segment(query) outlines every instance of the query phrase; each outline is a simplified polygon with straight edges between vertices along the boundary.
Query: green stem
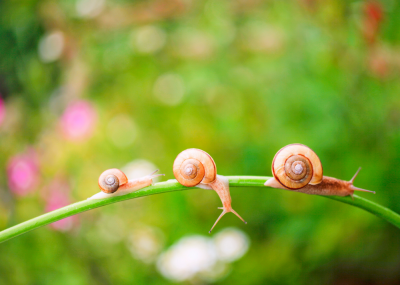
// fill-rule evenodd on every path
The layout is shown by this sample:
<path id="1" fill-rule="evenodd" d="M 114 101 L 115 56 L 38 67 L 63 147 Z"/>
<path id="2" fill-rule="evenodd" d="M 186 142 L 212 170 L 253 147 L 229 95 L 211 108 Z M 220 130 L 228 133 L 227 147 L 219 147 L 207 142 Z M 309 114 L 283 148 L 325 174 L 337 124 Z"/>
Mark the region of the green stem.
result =
<path id="1" fill-rule="evenodd" d="M 84 200 L 42 215 L 7 229 L 0 232 L 0 243 L 27 232 L 62 219 L 80 213 L 96 208 L 110 204 L 130 199 L 168 192 L 195 189 L 197 187 L 185 187 L 181 185 L 175 180 L 171 180 L 166 182 L 156 183 L 155 185 L 144 188 L 132 193 L 122 196 L 112 197 L 99 200 Z M 387 221 L 400 228 L 400 215 L 382 206 L 354 194 L 354 201 L 349 197 L 327 196 L 323 196 L 328 198 L 352 205 L 365 210 Z M 242 176 L 228 176 L 230 187 L 266 187 L 262 184 L 271 177 Z"/>

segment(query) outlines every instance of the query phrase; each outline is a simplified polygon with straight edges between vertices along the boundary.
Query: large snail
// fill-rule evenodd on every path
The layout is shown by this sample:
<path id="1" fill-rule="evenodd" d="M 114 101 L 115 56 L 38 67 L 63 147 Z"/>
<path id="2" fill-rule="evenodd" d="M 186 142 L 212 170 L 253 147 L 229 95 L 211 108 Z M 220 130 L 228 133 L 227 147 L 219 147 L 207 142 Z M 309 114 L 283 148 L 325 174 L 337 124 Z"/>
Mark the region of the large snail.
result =
<path id="1" fill-rule="evenodd" d="M 152 179 L 156 177 L 164 175 L 165 174 L 155 174 L 158 170 L 148 175 L 141 178 L 137 179 L 128 180 L 127 176 L 119 169 L 113 168 L 115 169 L 109 169 L 103 172 L 100 176 L 98 182 L 99 187 L 102 192 L 100 192 L 87 199 L 102 199 L 117 196 L 125 195 L 151 185 L 153 184 Z"/>
<path id="2" fill-rule="evenodd" d="M 217 174 L 215 162 L 209 154 L 199 149 L 188 149 L 181 152 L 176 158 L 173 165 L 173 172 L 175 177 L 179 183 L 185 186 L 191 187 L 202 184 L 210 187 L 218 193 L 223 205 L 222 209 L 223 211 L 214 224 L 209 232 L 210 233 L 218 222 L 226 213 L 231 212 L 241 219 L 245 223 L 246 223 L 237 212 L 232 209 L 231 202 L 231 198 L 229 190 L 229 180 L 223 176 Z"/>
<path id="3" fill-rule="evenodd" d="M 301 144 L 291 144 L 280 149 L 276 154 L 272 163 L 272 172 L 274 177 L 266 181 L 265 186 L 283 189 L 285 189 L 308 194 L 345 196 L 349 195 L 353 197 L 354 191 L 361 191 L 375 193 L 374 191 L 366 190 L 353 186 L 353 183 L 361 168 L 359 169 L 350 181 L 344 181 L 331 177 L 323 176 L 323 172 L 322 165 L 318 157 L 313 150 L 306 146 Z"/>

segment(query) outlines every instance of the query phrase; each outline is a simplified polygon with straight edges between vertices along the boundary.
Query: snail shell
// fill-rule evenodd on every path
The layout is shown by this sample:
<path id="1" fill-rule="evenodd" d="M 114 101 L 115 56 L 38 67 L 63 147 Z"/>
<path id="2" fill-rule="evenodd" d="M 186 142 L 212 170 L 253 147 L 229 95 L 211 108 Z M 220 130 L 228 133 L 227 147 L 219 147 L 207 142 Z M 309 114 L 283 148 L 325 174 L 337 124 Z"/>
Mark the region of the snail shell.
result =
<path id="1" fill-rule="evenodd" d="M 127 183 L 128 181 L 127 177 L 126 176 L 121 170 L 117 169 L 108 169 L 101 174 L 98 181 L 98 184 L 102 192 L 109 194 L 113 193 L 118 190 L 119 187 Z"/>
<path id="2" fill-rule="evenodd" d="M 229 180 L 225 177 L 217 174 L 216 166 L 214 161 L 210 155 L 204 151 L 199 149 L 188 149 L 181 152 L 176 158 L 173 165 L 173 173 L 178 182 L 184 186 L 191 187 L 201 184 L 206 184 L 212 189 L 216 191 L 221 200 L 223 207 L 218 209 L 224 209 L 214 224 L 209 232 L 210 233 L 219 221 L 226 213 L 231 212 L 241 219 L 245 223 L 244 219 L 231 207 L 231 198 L 229 190 Z"/>
<path id="3" fill-rule="evenodd" d="M 272 163 L 272 172 L 276 180 L 284 187 L 294 190 L 302 188 L 309 184 L 313 185 L 321 183 L 323 176 L 323 169 L 320 160 L 314 151 L 302 144 L 291 144 L 280 149 L 275 156 Z"/>
<path id="4" fill-rule="evenodd" d="M 188 187 L 192 187 L 197 185 L 200 183 L 207 184 L 212 182 L 216 180 L 216 174 L 217 174 L 215 162 L 209 154 L 202 150 L 193 148 L 182 151 L 176 158 L 173 165 L 173 172 L 175 177 L 178 181 L 181 184 Z"/>

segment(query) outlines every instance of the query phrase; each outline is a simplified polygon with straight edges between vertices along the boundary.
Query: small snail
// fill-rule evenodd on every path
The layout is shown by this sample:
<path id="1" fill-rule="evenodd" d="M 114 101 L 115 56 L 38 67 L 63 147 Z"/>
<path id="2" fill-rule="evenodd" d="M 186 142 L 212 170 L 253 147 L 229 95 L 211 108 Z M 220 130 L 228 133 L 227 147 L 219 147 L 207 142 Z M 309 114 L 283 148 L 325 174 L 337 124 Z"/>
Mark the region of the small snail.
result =
<path id="1" fill-rule="evenodd" d="M 349 195 L 353 197 L 354 191 L 361 191 L 375 193 L 374 191 L 367 190 L 355 187 L 353 183 L 361 168 L 359 168 L 353 178 L 349 181 L 344 181 L 331 177 L 323 176 L 323 172 L 322 165 L 317 155 L 307 146 L 300 144 L 291 144 L 280 149 L 275 156 L 272 163 L 272 172 L 274 177 L 266 181 L 265 186 L 276 188 L 285 189 L 308 194 L 345 196 Z"/>
<path id="2" fill-rule="evenodd" d="M 125 195 L 151 185 L 153 183 L 152 179 L 159 176 L 163 176 L 165 174 L 160 174 L 154 175 L 158 170 L 148 175 L 138 179 L 129 180 L 121 170 L 113 168 L 115 169 L 109 169 L 103 172 L 100 176 L 98 182 L 99 187 L 102 191 L 87 199 L 102 199 L 110 197 Z"/>
<path id="3" fill-rule="evenodd" d="M 214 224 L 209 232 L 210 233 L 218 222 L 226 213 L 231 212 L 241 219 L 244 223 L 248 223 L 235 211 L 231 208 L 231 198 L 229 190 L 229 180 L 223 176 L 217 174 L 215 162 L 209 154 L 199 149 L 188 149 L 181 152 L 176 158 L 173 165 L 173 172 L 175 177 L 179 183 L 185 186 L 192 187 L 198 185 L 207 185 L 217 192 L 222 202 L 223 206 L 224 207 L 218 208 L 223 210 L 223 211 Z M 209 188 L 203 186 L 202 188 L 209 189 Z"/>

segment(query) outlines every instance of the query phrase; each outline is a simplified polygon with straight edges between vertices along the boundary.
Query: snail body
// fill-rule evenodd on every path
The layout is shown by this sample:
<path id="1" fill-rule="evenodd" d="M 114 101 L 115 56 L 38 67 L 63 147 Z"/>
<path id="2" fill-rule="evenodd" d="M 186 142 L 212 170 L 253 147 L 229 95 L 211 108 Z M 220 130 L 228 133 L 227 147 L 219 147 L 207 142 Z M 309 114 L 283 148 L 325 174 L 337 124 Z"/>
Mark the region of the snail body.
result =
<path id="1" fill-rule="evenodd" d="M 155 174 L 158 170 L 150 174 L 140 178 L 136 179 L 129 180 L 124 173 L 120 170 L 115 168 L 104 171 L 100 176 L 98 182 L 99 188 L 102 191 L 87 199 L 89 200 L 96 199 L 102 199 L 112 197 L 125 195 L 143 188 L 149 186 L 153 184 L 153 178 L 164 175 L 165 174 Z"/>
<path id="2" fill-rule="evenodd" d="M 353 183 L 361 168 L 359 169 L 350 181 L 346 181 L 331 177 L 323 176 L 323 172 L 322 165 L 317 155 L 311 149 L 304 145 L 300 144 L 291 144 L 278 151 L 273 160 L 272 165 L 272 172 L 274 177 L 266 181 L 265 186 L 309 194 L 324 195 L 350 196 L 353 197 L 354 191 L 376 192 L 355 187 Z"/>
<path id="3" fill-rule="evenodd" d="M 229 182 L 227 178 L 217 174 L 216 164 L 209 154 L 199 149 L 188 149 L 181 152 L 176 158 L 173 165 L 173 172 L 175 177 L 180 184 L 189 187 L 198 186 L 203 186 L 205 185 L 216 191 L 224 207 L 218 208 L 223 210 L 209 232 L 210 233 L 219 221 L 226 213 L 231 212 L 233 213 L 245 223 L 246 223 L 236 211 L 234 211 L 231 205 L 231 198 L 229 188 Z"/>

